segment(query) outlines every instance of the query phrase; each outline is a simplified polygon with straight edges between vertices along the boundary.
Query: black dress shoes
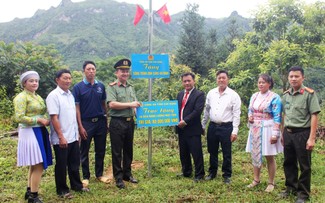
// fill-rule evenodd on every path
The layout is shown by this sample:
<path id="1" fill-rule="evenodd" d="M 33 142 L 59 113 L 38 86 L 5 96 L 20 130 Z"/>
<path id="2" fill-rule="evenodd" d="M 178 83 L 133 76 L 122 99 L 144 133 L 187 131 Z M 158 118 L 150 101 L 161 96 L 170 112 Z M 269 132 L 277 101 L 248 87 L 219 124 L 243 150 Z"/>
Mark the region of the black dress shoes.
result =
<path id="1" fill-rule="evenodd" d="M 125 187 L 125 185 L 122 179 L 117 179 L 116 182 L 116 187 L 118 187 L 120 189 L 124 189 Z"/>
<path id="2" fill-rule="evenodd" d="M 206 178 L 205 176 L 205 180 L 210 181 L 208 180 L 213 180 L 216 176 L 216 174 L 214 174 L 210 173 Z"/>
<path id="3" fill-rule="evenodd" d="M 136 184 L 138 183 L 138 180 L 131 176 L 129 177 L 124 177 L 123 180 L 126 181 Z"/>
<path id="4" fill-rule="evenodd" d="M 193 181 L 196 183 L 204 181 L 204 178 L 202 177 L 196 177 L 196 179 L 195 177 Z"/>
<path id="5" fill-rule="evenodd" d="M 287 198 L 291 196 L 292 195 L 296 195 L 296 191 L 284 190 L 286 191 L 282 191 L 278 196 L 280 198 Z"/>
<path id="6" fill-rule="evenodd" d="M 298 197 L 295 202 L 296 203 L 305 203 L 306 201 L 306 199 L 302 198 L 300 198 Z"/>
<path id="7" fill-rule="evenodd" d="M 226 184 L 230 184 L 231 183 L 231 179 L 228 177 L 224 177 L 223 182 Z"/>
<path id="8" fill-rule="evenodd" d="M 184 178 L 189 178 L 192 176 L 190 175 L 186 175 L 182 173 L 176 175 L 177 178 L 181 178 L 186 177 Z"/>

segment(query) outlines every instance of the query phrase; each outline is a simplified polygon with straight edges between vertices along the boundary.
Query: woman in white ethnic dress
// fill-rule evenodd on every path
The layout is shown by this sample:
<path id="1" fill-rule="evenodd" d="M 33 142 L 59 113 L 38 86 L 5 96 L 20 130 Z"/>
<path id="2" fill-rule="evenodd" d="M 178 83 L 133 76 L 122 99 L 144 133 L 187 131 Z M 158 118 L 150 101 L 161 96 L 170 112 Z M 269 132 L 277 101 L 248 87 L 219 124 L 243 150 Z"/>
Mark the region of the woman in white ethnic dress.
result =
<path id="1" fill-rule="evenodd" d="M 264 155 L 267 161 L 268 177 L 268 185 L 265 191 L 271 193 L 274 189 L 274 181 L 276 170 L 276 162 L 274 156 L 284 150 L 280 140 L 280 130 L 282 106 L 281 99 L 279 95 L 271 91 L 273 84 L 273 79 L 268 74 L 260 74 L 258 81 L 258 86 L 259 92 L 254 93 L 251 98 L 248 110 L 249 126 L 249 133 L 246 148 L 246 152 L 251 152 L 254 176 L 253 182 L 246 187 L 252 188 L 260 184 L 260 176 L 262 164 L 262 158 Z"/>
<path id="2" fill-rule="evenodd" d="M 33 71 L 27 71 L 20 76 L 21 86 L 25 89 L 14 98 L 14 107 L 15 111 L 14 118 L 19 123 L 18 132 L 17 165 L 20 166 L 30 166 L 29 170 L 27 190 L 25 194 L 25 198 L 29 202 L 34 202 L 38 203 L 42 202 L 38 197 L 38 190 L 44 168 L 45 169 L 50 165 L 52 165 L 52 157 L 51 148 L 49 140 L 49 135 L 47 129 L 44 127 L 49 125 L 49 121 L 46 106 L 44 101 L 36 92 L 39 86 L 39 76 L 37 72 Z"/>

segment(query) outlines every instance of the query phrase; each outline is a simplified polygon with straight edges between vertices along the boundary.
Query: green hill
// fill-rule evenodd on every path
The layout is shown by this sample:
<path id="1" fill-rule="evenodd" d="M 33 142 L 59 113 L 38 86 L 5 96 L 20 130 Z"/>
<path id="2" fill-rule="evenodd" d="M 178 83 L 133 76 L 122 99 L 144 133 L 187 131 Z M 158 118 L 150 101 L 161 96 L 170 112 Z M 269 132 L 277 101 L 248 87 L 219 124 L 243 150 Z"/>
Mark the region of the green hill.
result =
<path id="1" fill-rule="evenodd" d="M 53 7 L 47 10 L 38 10 L 33 17 L 24 19 L 16 19 L 10 22 L 4 23 L 0 23 L 0 39 L 6 42 L 29 41 L 42 45 L 54 44 L 55 46 L 63 56 L 64 62 L 73 69 L 80 67 L 80 64 L 86 59 L 96 60 L 119 55 L 123 55 L 128 56 L 133 53 L 148 53 L 148 30 L 147 23 L 148 19 L 146 14 L 137 26 L 132 25 L 136 9 L 136 4 L 121 3 L 111 0 L 87 0 L 82 2 L 74 3 L 69 0 L 62 0 L 61 4 L 57 7 Z M 181 29 L 180 19 L 182 18 L 182 12 L 171 16 L 172 20 L 170 24 L 164 24 L 158 15 L 154 15 L 153 49 L 153 53 L 174 53 L 177 47 L 178 41 L 178 36 Z M 206 18 L 206 29 L 215 28 L 221 38 L 225 36 L 230 21 L 235 18 L 241 31 L 245 32 L 251 29 L 249 25 L 250 20 L 242 17 L 234 11 L 228 18 L 216 19 Z"/>

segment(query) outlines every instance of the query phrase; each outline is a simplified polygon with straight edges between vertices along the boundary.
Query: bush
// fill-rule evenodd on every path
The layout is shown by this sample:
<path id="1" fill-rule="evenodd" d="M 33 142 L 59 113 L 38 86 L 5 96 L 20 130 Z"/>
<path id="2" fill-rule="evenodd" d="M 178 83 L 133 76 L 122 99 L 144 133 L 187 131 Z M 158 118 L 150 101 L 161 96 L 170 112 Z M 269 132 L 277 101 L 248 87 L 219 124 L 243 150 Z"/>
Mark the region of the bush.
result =
<path id="1" fill-rule="evenodd" d="M 11 118 L 13 114 L 14 109 L 12 100 L 6 95 L 6 88 L 2 86 L 0 86 L 0 134 L 2 134 L 7 131 L 11 130 L 14 126 L 14 123 Z"/>

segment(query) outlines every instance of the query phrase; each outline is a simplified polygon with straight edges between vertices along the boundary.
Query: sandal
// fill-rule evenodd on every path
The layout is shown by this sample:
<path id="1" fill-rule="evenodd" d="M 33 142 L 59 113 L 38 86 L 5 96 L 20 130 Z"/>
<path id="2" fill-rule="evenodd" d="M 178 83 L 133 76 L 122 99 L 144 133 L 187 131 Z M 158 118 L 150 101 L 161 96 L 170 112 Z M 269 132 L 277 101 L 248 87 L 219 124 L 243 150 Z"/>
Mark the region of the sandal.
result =
<path id="1" fill-rule="evenodd" d="M 61 195 L 60 196 L 61 198 L 68 199 L 72 199 L 73 197 L 73 195 L 69 192 Z"/>
<path id="2" fill-rule="evenodd" d="M 272 192 L 274 189 L 274 184 L 272 183 L 268 183 L 268 185 L 266 189 L 265 188 L 265 192 Z"/>
<path id="3" fill-rule="evenodd" d="M 82 183 L 83 187 L 88 187 L 89 184 L 89 180 L 88 179 L 84 179 L 83 181 L 82 179 Z"/>
<path id="4" fill-rule="evenodd" d="M 246 186 L 249 188 L 252 188 L 260 184 L 260 181 L 253 180 L 254 181 L 250 184 Z"/>
<path id="5" fill-rule="evenodd" d="M 102 177 L 98 177 L 97 180 L 101 182 L 106 183 L 106 184 L 111 182 L 109 178 L 104 176 L 100 176 Z"/>

